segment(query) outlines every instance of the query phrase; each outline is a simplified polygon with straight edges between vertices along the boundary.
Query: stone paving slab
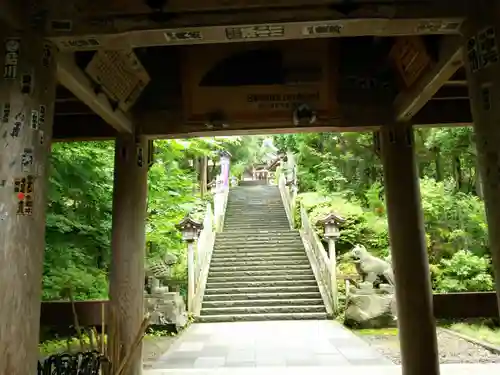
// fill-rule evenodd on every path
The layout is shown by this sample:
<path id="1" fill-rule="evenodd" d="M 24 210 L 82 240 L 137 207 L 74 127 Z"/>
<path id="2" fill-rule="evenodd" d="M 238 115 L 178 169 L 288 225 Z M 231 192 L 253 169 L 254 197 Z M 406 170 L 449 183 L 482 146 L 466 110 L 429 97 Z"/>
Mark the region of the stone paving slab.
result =
<path id="1" fill-rule="evenodd" d="M 249 368 L 229 368 L 207 369 L 200 370 L 194 369 L 178 369 L 148 370 L 144 371 L 144 375 L 302 375 L 306 374 L 323 375 L 368 375 L 402 375 L 401 366 L 323 366 L 321 367 L 308 367 L 305 373 L 304 367 L 271 367 Z M 440 365 L 441 375 L 491 375 L 500 373 L 500 364 L 450 364 L 448 365 Z"/>
<path id="2" fill-rule="evenodd" d="M 258 368 L 291 368 L 345 366 L 367 366 L 388 365 L 396 367 L 367 343 L 336 322 L 324 320 L 311 321 L 274 321 L 215 323 L 193 324 L 159 361 L 151 365 L 153 369 L 220 369 L 229 368 L 233 369 Z"/>

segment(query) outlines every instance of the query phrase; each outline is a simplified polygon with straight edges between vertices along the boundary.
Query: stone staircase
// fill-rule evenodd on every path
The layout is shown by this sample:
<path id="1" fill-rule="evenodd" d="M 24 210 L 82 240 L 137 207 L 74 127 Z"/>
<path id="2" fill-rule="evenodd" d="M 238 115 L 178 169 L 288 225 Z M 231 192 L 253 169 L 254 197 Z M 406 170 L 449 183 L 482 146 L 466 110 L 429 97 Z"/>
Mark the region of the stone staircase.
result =
<path id="1" fill-rule="evenodd" d="M 325 319 L 327 315 L 316 281 L 303 246 L 299 232 L 290 229 L 278 187 L 274 186 L 246 186 L 232 188 L 229 195 L 223 232 L 217 234 L 201 311 L 200 321 L 211 322 L 264 320 Z"/>

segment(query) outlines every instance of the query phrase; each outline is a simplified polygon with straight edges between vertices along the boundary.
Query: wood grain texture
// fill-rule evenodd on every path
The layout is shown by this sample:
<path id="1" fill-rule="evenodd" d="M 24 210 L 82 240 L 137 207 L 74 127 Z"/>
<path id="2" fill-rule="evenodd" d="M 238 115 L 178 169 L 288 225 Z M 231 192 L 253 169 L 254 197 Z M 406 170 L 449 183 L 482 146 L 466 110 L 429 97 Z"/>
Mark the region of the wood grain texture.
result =
<path id="1" fill-rule="evenodd" d="M 43 60 L 42 55 L 45 47 L 53 55 L 54 51 L 50 45 L 46 45 L 42 39 L 33 34 L 19 37 L 20 46 L 15 79 L 4 79 L 5 53 L 5 39 L 12 35 L 0 35 L 0 61 L 2 68 L 0 79 L 0 105 L 1 109 L 0 132 L 0 374 L 33 375 L 36 371 L 36 365 L 38 358 L 38 346 L 43 257 L 45 242 L 45 217 L 47 186 L 47 158 L 49 154 L 55 95 L 55 73 L 53 58 Z M 21 91 L 21 76 L 27 74 L 31 77 L 31 89 L 24 95 Z M 15 179 L 25 179 L 21 191 L 16 192 Z M 20 202 L 26 203 L 28 196 L 31 200 L 27 206 L 22 207 L 22 214 L 18 214 Z M 10 112 L 5 110 L 7 102 L 10 107 Z M 36 116 L 33 122 L 32 112 Z M 16 49 L 11 44 L 10 49 Z"/>
<path id="2" fill-rule="evenodd" d="M 110 297 L 118 321 L 120 342 L 125 348 L 129 348 L 138 332 L 144 316 L 144 303 L 143 299 L 144 283 L 145 231 L 147 200 L 147 154 L 148 142 L 142 137 L 136 137 L 129 135 L 119 135 L 116 141 L 115 160 L 115 171 L 113 201 L 112 248 L 112 260 L 110 278 Z M 141 345 L 133 359 L 130 368 L 125 375 L 138 375 L 142 374 Z M 142 166 L 137 155 L 142 147 Z"/>
<path id="3" fill-rule="evenodd" d="M 477 1 L 470 9 L 471 18 L 464 29 L 464 59 L 466 66 L 472 115 L 473 119 L 479 168 L 482 182 L 489 236 L 489 247 L 492 257 L 497 296 L 497 303 L 500 312 L 500 176 L 500 131 L 499 127 L 500 119 L 500 108 L 497 104 L 500 99 L 500 62 L 498 58 L 500 47 L 499 27 L 500 23 L 500 5 L 497 1 L 493 6 L 489 1 Z M 479 66 L 472 67 L 473 57 L 468 43 L 474 37 L 479 44 L 478 34 L 492 27 L 496 28 L 496 36 L 491 44 L 483 42 L 485 47 L 491 47 L 483 54 L 483 58 L 487 51 L 490 58 L 496 55 L 497 61 L 483 67 Z"/>
<path id="4" fill-rule="evenodd" d="M 399 123 L 380 131 L 381 154 L 383 163 L 386 201 L 387 207 L 392 264 L 394 268 L 398 324 L 402 358 L 403 375 L 417 375 L 422 374 L 439 375 L 439 362 L 435 321 L 433 313 L 429 263 L 426 251 L 425 233 L 415 152 L 413 145 L 413 128 L 403 123 Z"/>

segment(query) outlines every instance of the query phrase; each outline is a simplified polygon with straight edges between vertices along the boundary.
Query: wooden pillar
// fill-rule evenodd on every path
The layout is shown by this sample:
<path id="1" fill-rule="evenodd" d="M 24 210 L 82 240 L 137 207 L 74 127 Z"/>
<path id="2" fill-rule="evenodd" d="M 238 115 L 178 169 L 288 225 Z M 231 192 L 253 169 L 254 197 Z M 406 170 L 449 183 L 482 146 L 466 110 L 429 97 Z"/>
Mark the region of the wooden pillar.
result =
<path id="1" fill-rule="evenodd" d="M 52 127 L 56 80 L 52 46 L 34 35 L 5 35 L 0 34 L 0 206 L 0 374 L 35 375 L 38 356 L 38 347 L 43 258 L 45 243 L 45 218 L 47 187 L 47 167 Z"/>
<path id="2" fill-rule="evenodd" d="M 121 135 L 116 139 L 114 188 L 113 199 L 112 248 L 112 260 L 110 276 L 110 297 L 118 322 L 120 343 L 127 349 L 131 347 L 134 338 L 138 332 L 144 316 L 144 269 L 145 247 L 145 228 L 147 201 L 147 179 L 148 165 L 146 156 L 148 144 L 144 138 L 130 135 Z M 131 363 L 130 370 L 125 375 L 138 375 L 142 373 L 141 345 L 137 351 Z"/>
<path id="3" fill-rule="evenodd" d="M 475 1 L 469 10 L 470 18 L 463 28 L 465 58 L 471 107 L 475 132 L 478 163 L 481 180 L 481 190 L 484 198 L 489 234 L 489 243 L 494 267 L 498 306 L 500 312 L 500 127 L 500 65 L 500 6 L 498 2 L 484 1 Z"/>
<path id="4" fill-rule="evenodd" d="M 413 131 L 411 126 L 400 123 L 380 130 L 381 152 L 384 170 L 386 202 L 387 207 L 392 261 L 394 267 L 397 311 L 402 361 L 403 375 L 439 375 L 439 362 L 437 345 L 435 319 L 433 314 L 432 295 L 428 259 L 426 250 L 425 231 L 421 203 L 418 174 L 413 143 Z"/>

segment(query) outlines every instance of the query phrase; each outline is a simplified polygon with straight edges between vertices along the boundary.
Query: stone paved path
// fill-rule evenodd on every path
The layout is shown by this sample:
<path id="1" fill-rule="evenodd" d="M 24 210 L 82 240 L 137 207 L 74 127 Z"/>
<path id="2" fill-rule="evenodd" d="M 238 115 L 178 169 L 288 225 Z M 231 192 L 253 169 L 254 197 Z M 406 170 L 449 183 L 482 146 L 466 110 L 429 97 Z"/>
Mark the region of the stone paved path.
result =
<path id="1" fill-rule="evenodd" d="M 402 373 L 400 366 L 337 366 L 335 367 L 327 366 L 321 367 L 283 367 L 251 368 L 233 368 L 203 369 L 192 369 L 148 370 L 143 375 L 310 375 L 391 375 L 401 375 Z M 491 375 L 500 373 L 500 365 L 482 364 L 471 364 L 465 365 L 459 364 L 441 365 L 441 375 Z"/>
<path id="2" fill-rule="evenodd" d="M 231 370 L 257 368 L 261 369 L 268 368 L 282 368 L 303 367 L 359 366 L 394 365 L 361 339 L 334 321 L 320 320 L 321 321 L 273 321 L 251 322 L 210 323 L 192 325 L 159 361 L 154 364 L 151 368 L 167 370 L 164 374 L 191 373 L 180 371 L 171 371 L 177 369 Z M 152 374 L 163 374 L 153 370 Z"/>

